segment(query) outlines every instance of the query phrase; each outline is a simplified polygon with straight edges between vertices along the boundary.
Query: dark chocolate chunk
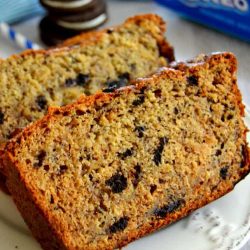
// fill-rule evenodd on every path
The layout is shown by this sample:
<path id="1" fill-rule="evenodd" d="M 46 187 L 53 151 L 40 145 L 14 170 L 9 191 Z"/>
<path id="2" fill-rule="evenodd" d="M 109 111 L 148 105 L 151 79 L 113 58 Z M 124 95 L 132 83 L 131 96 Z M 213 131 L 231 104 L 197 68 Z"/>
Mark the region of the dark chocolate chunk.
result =
<path id="1" fill-rule="evenodd" d="M 49 171 L 49 165 L 44 165 L 44 169 L 45 171 Z"/>
<path id="2" fill-rule="evenodd" d="M 67 171 L 68 167 L 65 165 L 60 165 L 59 172 L 59 174 L 63 174 Z"/>
<path id="3" fill-rule="evenodd" d="M 78 86 L 84 86 L 88 83 L 90 79 L 89 75 L 85 74 L 79 73 L 75 79 L 69 78 L 65 80 L 65 86 L 68 87 L 72 87 L 77 85 Z"/>
<path id="4" fill-rule="evenodd" d="M 230 113 L 227 117 L 227 120 L 231 120 L 233 117 L 232 113 L 231 115 Z"/>
<path id="5" fill-rule="evenodd" d="M 76 110 L 76 114 L 79 116 L 86 114 L 85 113 L 85 111 L 81 110 Z"/>
<path id="6" fill-rule="evenodd" d="M 50 203 L 50 204 L 54 204 L 54 198 L 51 194 Z"/>
<path id="7" fill-rule="evenodd" d="M 141 171 L 141 167 L 138 163 L 134 168 L 134 170 L 135 170 L 133 183 L 134 187 L 138 187 L 137 186 L 139 182 Z"/>
<path id="8" fill-rule="evenodd" d="M 150 193 L 153 194 L 157 188 L 157 185 L 153 185 L 155 184 L 151 185 L 150 186 Z"/>
<path id="9" fill-rule="evenodd" d="M 115 29 L 109 28 L 106 30 L 107 34 L 112 34 L 114 30 Z"/>
<path id="10" fill-rule="evenodd" d="M 36 98 L 36 102 L 40 110 L 44 110 L 47 106 L 47 101 L 45 97 L 46 96 L 40 95 Z"/>
<path id="11" fill-rule="evenodd" d="M 121 231 L 122 231 L 127 227 L 129 219 L 127 216 L 125 216 L 121 218 L 112 225 L 109 228 L 109 232 L 111 233 L 115 233 Z"/>
<path id="12" fill-rule="evenodd" d="M 187 76 L 187 81 L 189 85 L 199 86 L 198 85 L 198 78 L 195 76 L 189 76 L 188 78 Z"/>
<path id="13" fill-rule="evenodd" d="M 65 80 L 65 85 L 66 87 L 70 87 L 74 85 L 75 85 L 75 80 L 71 78 L 69 78 Z"/>
<path id="14" fill-rule="evenodd" d="M 241 150 L 242 156 L 242 160 L 240 164 L 241 169 L 242 168 L 246 166 L 247 161 L 247 157 L 248 151 L 246 146 L 244 145 L 243 144 Z"/>
<path id="15" fill-rule="evenodd" d="M 129 149 L 126 150 L 126 151 L 122 153 L 118 153 L 118 157 L 122 159 L 123 160 L 124 160 L 128 157 L 133 155 L 133 148 Z"/>
<path id="16" fill-rule="evenodd" d="M 46 156 L 46 151 L 42 150 L 37 156 L 37 161 L 34 165 L 34 167 L 38 168 L 41 167 Z"/>
<path id="17" fill-rule="evenodd" d="M 117 80 L 108 81 L 106 84 L 107 86 L 108 87 L 104 89 L 103 92 L 109 93 L 113 92 L 117 89 L 123 87 L 127 85 L 130 78 L 130 77 L 129 73 L 124 73 L 120 75 Z"/>
<path id="18" fill-rule="evenodd" d="M 184 202 L 184 200 L 183 199 L 179 199 L 177 200 L 172 202 L 160 208 L 155 209 L 154 211 L 154 215 L 161 218 L 165 218 L 167 214 L 169 214 L 175 211 L 180 208 L 180 207 Z"/>
<path id="19" fill-rule="evenodd" d="M 119 78 L 120 80 L 127 81 L 130 79 L 130 74 L 127 72 L 124 73 L 119 76 Z"/>
<path id="20" fill-rule="evenodd" d="M 176 114 L 176 116 L 179 112 L 177 108 L 175 106 L 174 110 L 174 114 Z"/>
<path id="21" fill-rule="evenodd" d="M 166 183 L 166 180 L 161 178 L 159 178 L 159 183 L 162 184 Z"/>
<path id="22" fill-rule="evenodd" d="M 114 92 L 117 88 L 115 87 L 111 88 L 106 88 L 102 90 L 104 93 L 110 93 Z"/>
<path id="23" fill-rule="evenodd" d="M 157 166 L 160 164 L 161 164 L 162 158 L 162 154 L 164 147 L 168 142 L 168 138 L 166 137 L 162 137 L 161 139 L 160 137 L 160 142 L 158 147 L 154 152 L 154 156 L 153 160 Z"/>
<path id="24" fill-rule="evenodd" d="M 141 138 L 142 138 L 144 134 L 145 128 L 146 127 L 141 126 L 137 126 L 136 128 L 135 126 L 135 131 L 140 139 Z"/>
<path id="25" fill-rule="evenodd" d="M 1 110 L 0 113 L 0 125 L 4 123 L 4 114 Z"/>
<path id="26" fill-rule="evenodd" d="M 113 175 L 110 179 L 105 182 L 111 189 L 113 193 L 120 193 L 127 188 L 127 178 L 123 175 L 119 173 L 115 173 L 117 174 Z"/>
<path id="27" fill-rule="evenodd" d="M 158 89 L 154 91 L 155 96 L 157 97 L 161 97 L 162 93 L 163 92 L 159 89 Z"/>
<path id="28" fill-rule="evenodd" d="M 79 86 L 83 86 L 88 83 L 90 79 L 89 75 L 85 74 L 79 73 L 76 79 L 76 84 Z"/>
<path id="29" fill-rule="evenodd" d="M 216 151 L 215 155 L 218 156 L 219 156 L 223 153 L 222 152 L 221 150 L 216 150 Z"/>
<path id="30" fill-rule="evenodd" d="M 147 87 L 145 86 L 140 89 L 140 94 L 144 94 L 147 89 Z"/>
<path id="31" fill-rule="evenodd" d="M 145 99 L 145 96 L 142 95 L 137 98 L 139 99 L 134 100 L 132 103 L 133 106 L 138 106 L 144 103 Z"/>
<path id="32" fill-rule="evenodd" d="M 228 170 L 229 168 L 230 167 L 226 166 L 220 169 L 220 177 L 224 180 L 226 180 L 228 174 Z"/>

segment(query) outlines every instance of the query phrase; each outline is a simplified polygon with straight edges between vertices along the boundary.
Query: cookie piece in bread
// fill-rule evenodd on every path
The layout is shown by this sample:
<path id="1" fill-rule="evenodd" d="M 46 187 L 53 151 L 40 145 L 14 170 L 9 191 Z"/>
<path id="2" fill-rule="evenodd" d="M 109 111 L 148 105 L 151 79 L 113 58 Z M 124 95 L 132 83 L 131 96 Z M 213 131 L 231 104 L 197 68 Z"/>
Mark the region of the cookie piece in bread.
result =
<path id="1" fill-rule="evenodd" d="M 101 93 L 88 97 L 83 97 L 75 104 L 60 108 L 51 109 L 47 116 L 27 128 L 7 145 L 3 160 L 7 178 L 7 185 L 19 209 L 34 235 L 45 250 L 68 249 L 113 249 L 121 247 L 142 236 L 156 230 L 185 216 L 194 210 L 220 197 L 230 191 L 250 170 L 249 152 L 246 141 L 246 128 L 242 119 L 244 111 L 236 81 L 236 59 L 231 53 L 221 53 L 208 56 L 201 56 L 196 60 L 173 65 L 174 69 L 166 68 L 148 78 L 138 80 L 135 86 L 122 88 L 111 93 Z"/>

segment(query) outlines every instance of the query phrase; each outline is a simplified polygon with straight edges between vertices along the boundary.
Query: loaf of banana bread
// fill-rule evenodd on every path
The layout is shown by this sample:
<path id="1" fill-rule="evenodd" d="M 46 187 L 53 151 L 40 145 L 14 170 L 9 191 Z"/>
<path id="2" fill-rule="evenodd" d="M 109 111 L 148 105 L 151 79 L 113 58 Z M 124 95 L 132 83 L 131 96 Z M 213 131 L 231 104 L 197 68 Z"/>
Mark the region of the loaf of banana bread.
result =
<path id="1" fill-rule="evenodd" d="M 124 86 L 132 79 L 149 75 L 159 67 L 167 64 L 174 59 L 172 48 L 164 38 L 165 24 L 159 16 L 150 14 L 130 18 L 125 23 L 120 26 L 102 31 L 90 32 L 72 39 L 66 42 L 63 48 L 44 51 L 29 51 L 17 56 L 13 56 L 5 60 L 0 61 L 0 85 L 1 89 L 0 102 L 0 145 L 4 143 L 28 124 L 40 118 L 47 112 L 47 108 L 54 105 L 59 106 L 67 104 L 75 100 L 82 94 L 90 94 L 101 88 L 108 86 L 112 88 L 119 86 Z M 0 177 L 0 183 L 3 183 L 4 176 Z"/>
<path id="2" fill-rule="evenodd" d="M 207 56 L 201 56 L 194 60 L 183 63 L 173 64 L 171 68 L 165 68 L 150 77 L 137 80 L 134 86 L 124 87 L 116 90 L 108 88 L 92 96 L 81 97 L 77 103 L 60 108 L 51 108 L 48 115 L 27 128 L 8 143 L 5 148 L 5 153 L 2 159 L 7 177 L 7 185 L 17 206 L 31 230 L 44 249 L 48 250 L 99 249 L 115 249 L 181 218 L 198 208 L 220 197 L 230 191 L 250 170 L 249 150 L 246 141 L 246 128 L 243 122 L 244 109 L 236 80 L 236 59 L 232 53 L 219 53 Z"/>

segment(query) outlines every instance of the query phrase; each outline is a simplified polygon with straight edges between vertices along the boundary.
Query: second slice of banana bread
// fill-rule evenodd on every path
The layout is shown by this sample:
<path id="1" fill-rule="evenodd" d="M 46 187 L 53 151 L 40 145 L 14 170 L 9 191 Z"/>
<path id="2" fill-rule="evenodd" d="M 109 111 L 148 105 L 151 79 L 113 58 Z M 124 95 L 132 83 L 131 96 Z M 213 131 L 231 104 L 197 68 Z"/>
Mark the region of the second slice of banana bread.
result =
<path id="1" fill-rule="evenodd" d="M 118 27 L 101 31 L 91 32 L 78 38 L 77 42 L 72 40 L 69 47 L 65 47 L 44 51 L 29 51 L 19 55 L 13 56 L 0 62 L 0 85 L 1 89 L 0 102 L 0 144 L 11 138 L 16 129 L 24 127 L 29 123 L 43 116 L 49 106 L 62 106 L 75 100 L 82 94 L 90 94 L 108 85 L 111 87 L 118 85 L 126 85 L 129 80 L 138 77 L 142 77 L 150 74 L 155 71 L 158 67 L 165 65 L 173 59 L 173 51 L 164 38 L 165 24 L 161 18 L 155 15 L 149 14 L 135 17 L 128 19 L 125 23 Z"/>
<path id="2" fill-rule="evenodd" d="M 81 98 L 78 103 L 61 108 L 52 109 L 47 116 L 27 128 L 7 145 L 3 160 L 7 178 L 7 184 L 16 204 L 34 235 L 45 250 L 102 249 L 114 249 L 125 245 L 133 240 L 181 218 L 196 209 L 220 197 L 230 191 L 250 170 L 248 149 L 246 141 L 246 128 L 242 119 L 244 111 L 236 81 L 236 58 L 228 52 L 209 56 L 202 56 L 195 60 L 174 65 L 174 69 L 165 69 L 149 78 L 138 80 L 136 85 L 117 90 L 112 93 L 100 93 L 93 96 Z"/>

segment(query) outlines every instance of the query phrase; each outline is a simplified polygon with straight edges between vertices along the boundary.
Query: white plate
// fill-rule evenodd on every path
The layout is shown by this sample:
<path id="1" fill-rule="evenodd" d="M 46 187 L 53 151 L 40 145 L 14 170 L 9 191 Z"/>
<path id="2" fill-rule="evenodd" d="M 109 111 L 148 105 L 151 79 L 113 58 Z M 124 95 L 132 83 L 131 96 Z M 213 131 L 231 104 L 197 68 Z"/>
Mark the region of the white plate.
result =
<path id="1" fill-rule="evenodd" d="M 184 219 L 168 227 L 128 245 L 124 250 L 218 250 L 238 250 L 245 244 L 250 237 L 250 174 L 246 179 L 239 183 L 232 192 L 216 201 L 198 210 Z M 0 250 L 11 250 L 15 249 L 22 250 L 39 250 L 41 249 L 37 242 L 32 237 L 14 205 L 10 197 L 0 192 Z M 247 125 L 250 129 L 250 115 L 247 115 L 245 119 Z M 250 142 L 250 136 L 248 133 L 248 142 Z"/>

